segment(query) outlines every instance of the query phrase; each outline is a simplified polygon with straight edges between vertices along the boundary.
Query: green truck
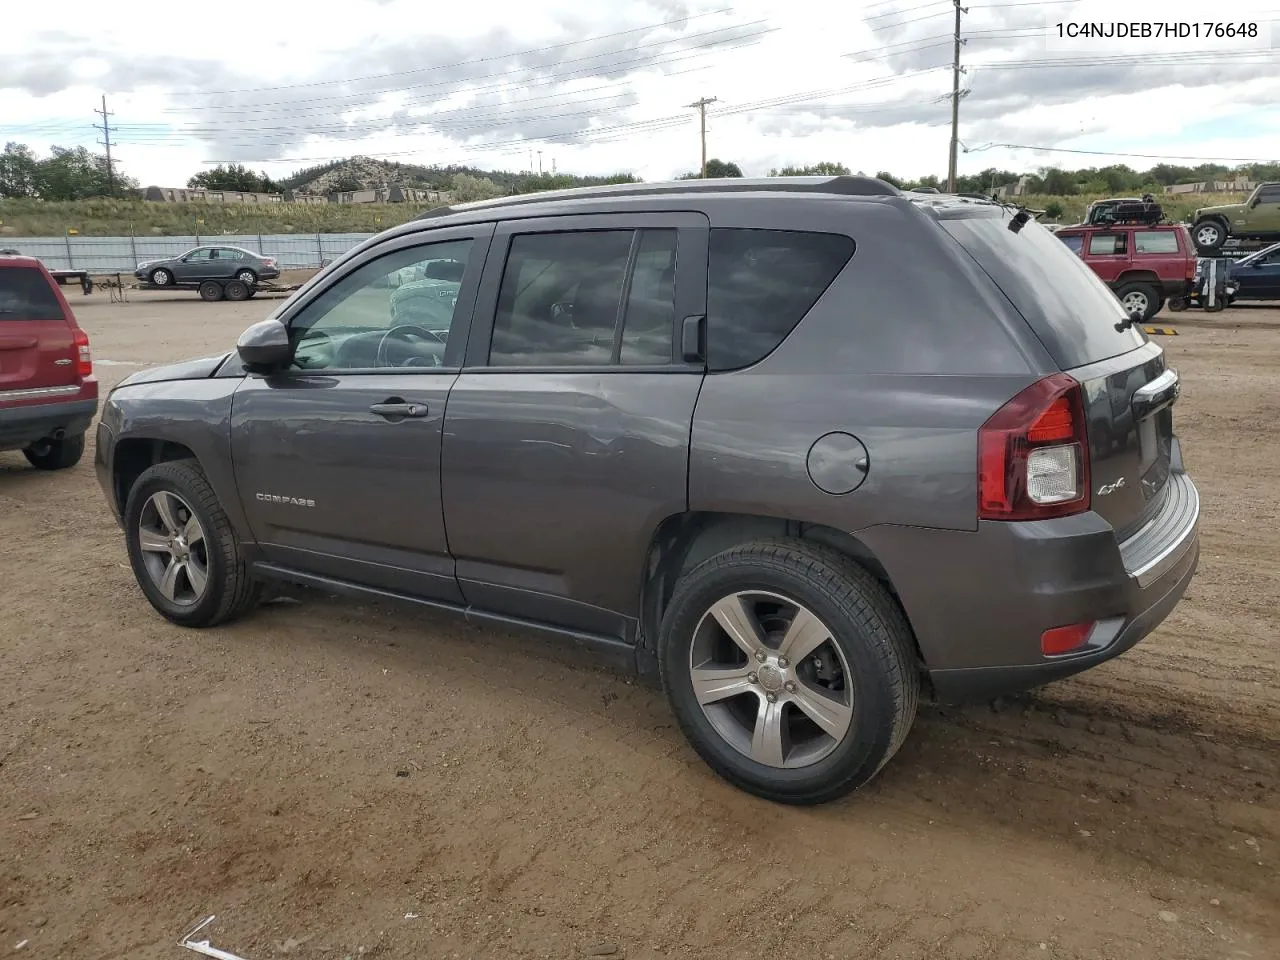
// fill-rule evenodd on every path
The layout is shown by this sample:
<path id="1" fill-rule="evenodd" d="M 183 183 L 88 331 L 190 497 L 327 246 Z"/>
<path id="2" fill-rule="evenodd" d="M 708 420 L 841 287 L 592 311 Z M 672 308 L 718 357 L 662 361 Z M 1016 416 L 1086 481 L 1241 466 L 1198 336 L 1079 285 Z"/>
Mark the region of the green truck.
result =
<path id="1" fill-rule="evenodd" d="M 1216 206 L 1197 209 L 1192 216 L 1192 236 L 1201 255 L 1213 256 L 1220 252 L 1229 238 L 1248 240 L 1280 240 L 1280 182 L 1260 183 L 1248 199 L 1241 203 Z"/>

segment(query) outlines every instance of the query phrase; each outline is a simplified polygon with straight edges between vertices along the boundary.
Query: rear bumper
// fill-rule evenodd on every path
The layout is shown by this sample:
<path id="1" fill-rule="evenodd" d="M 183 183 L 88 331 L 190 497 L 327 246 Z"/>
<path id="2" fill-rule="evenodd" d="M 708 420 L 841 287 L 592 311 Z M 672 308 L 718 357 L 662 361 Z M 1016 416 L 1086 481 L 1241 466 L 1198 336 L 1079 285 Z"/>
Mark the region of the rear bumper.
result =
<path id="1" fill-rule="evenodd" d="M 63 402 L 4 408 L 0 406 L 0 450 L 22 449 L 36 442 L 50 437 L 60 430 L 66 435 L 82 434 L 87 430 L 97 410 L 98 401 L 95 397 Z"/>
<path id="2" fill-rule="evenodd" d="M 1039 686 L 1086 670 L 1126 652 L 1156 628 L 1178 603 L 1194 576 L 1199 560 L 1199 494 L 1189 475 L 1177 469 L 1160 511 L 1140 530 L 1120 545 L 1107 521 L 1091 512 L 1071 517 L 1023 523 L 980 523 L 977 532 L 916 531 L 908 549 L 874 530 L 864 539 L 885 565 L 910 620 L 937 697 L 949 701 L 981 700 Z M 1044 656 L 1040 636 L 1051 628 L 1095 622 L 1086 644 L 1066 655 Z"/>

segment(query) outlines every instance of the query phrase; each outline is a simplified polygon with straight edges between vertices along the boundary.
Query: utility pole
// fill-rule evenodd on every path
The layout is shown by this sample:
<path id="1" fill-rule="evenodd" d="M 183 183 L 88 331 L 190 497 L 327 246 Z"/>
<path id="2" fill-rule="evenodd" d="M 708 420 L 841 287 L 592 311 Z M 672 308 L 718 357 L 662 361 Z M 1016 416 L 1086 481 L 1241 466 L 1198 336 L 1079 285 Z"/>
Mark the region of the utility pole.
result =
<path id="1" fill-rule="evenodd" d="M 101 100 L 102 105 L 100 110 L 93 111 L 102 116 L 102 124 L 100 128 L 103 133 L 103 140 L 98 142 L 105 146 L 109 195 L 113 197 L 115 192 L 113 163 L 111 153 L 109 117 L 114 115 L 108 112 L 105 93 Z"/>
<path id="2" fill-rule="evenodd" d="M 706 107 L 711 104 L 717 102 L 718 98 L 714 97 L 703 97 L 686 107 L 699 110 L 700 121 L 701 159 L 700 176 L 705 179 L 707 175 L 706 123 Z"/>
<path id="3" fill-rule="evenodd" d="M 542 150 L 537 150 L 538 162 L 538 173 L 541 177 L 543 173 L 542 158 Z"/>
<path id="4" fill-rule="evenodd" d="M 952 113 L 947 188 L 947 193 L 954 193 L 956 189 L 958 137 L 958 111 L 961 94 L 960 87 L 961 13 L 962 13 L 961 0 L 953 0 L 955 11 L 953 74 Z"/>

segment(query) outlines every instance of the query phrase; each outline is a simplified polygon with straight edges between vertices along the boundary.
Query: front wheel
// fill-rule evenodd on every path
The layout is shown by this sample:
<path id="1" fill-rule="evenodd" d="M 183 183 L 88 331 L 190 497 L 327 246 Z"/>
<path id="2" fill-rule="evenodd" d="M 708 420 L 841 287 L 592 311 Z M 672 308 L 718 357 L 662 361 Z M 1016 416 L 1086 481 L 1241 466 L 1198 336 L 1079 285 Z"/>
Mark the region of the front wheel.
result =
<path id="1" fill-rule="evenodd" d="M 169 270 L 161 268 L 153 271 L 150 276 L 151 283 L 156 286 L 167 286 L 173 283 L 173 275 Z"/>
<path id="2" fill-rule="evenodd" d="M 23 450 L 24 454 L 29 463 L 38 470 L 56 470 L 67 469 L 76 465 L 82 458 L 85 445 L 85 438 L 82 432 L 74 436 L 64 436 L 58 439 L 42 441 Z"/>
<path id="3" fill-rule="evenodd" d="M 210 302 L 216 302 L 222 300 L 224 295 L 224 290 L 222 285 L 215 281 L 211 280 L 206 280 L 201 283 L 198 288 L 198 294 L 203 301 Z"/>
<path id="4" fill-rule="evenodd" d="M 659 641 L 659 657 L 663 683 L 681 728 L 699 755 L 722 777 L 750 793 L 781 803 L 810 804 L 830 801 L 868 783 L 899 749 L 914 719 L 920 690 L 913 641 L 905 617 L 886 589 L 861 566 L 830 548 L 792 538 L 755 541 L 709 558 L 680 579 L 664 616 Z"/>
<path id="5" fill-rule="evenodd" d="M 184 627 L 210 627 L 230 620 L 250 610 L 260 598 L 260 587 L 249 575 L 236 533 L 203 472 L 193 460 L 156 463 L 141 474 L 128 495 L 124 516 L 127 550 L 135 578 L 150 603 L 165 618 Z"/>

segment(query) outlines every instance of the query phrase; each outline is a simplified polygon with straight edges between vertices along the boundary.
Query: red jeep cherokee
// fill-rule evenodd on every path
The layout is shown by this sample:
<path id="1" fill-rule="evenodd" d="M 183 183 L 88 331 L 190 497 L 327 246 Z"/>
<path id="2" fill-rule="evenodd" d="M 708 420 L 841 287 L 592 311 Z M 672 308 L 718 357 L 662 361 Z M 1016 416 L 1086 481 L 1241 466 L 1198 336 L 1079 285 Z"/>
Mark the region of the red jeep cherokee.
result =
<path id="1" fill-rule="evenodd" d="M 98 382 L 93 373 L 89 341 L 56 283 L 40 260 L 25 256 L 0 255 L 0 451 L 22 449 L 31 465 L 41 469 L 60 469 L 74 466 L 82 457 L 85 433 L 98 407 Z"/>
<path id="2" fill-rule="evenodd" d="M 1057 231 L 1055 235 L 1083 260 L 1116 294 L 1127 311 L 1139 321 L 1149 321 L 1164 305 L 1167 298 L 1188 296 L 1195 275 L 1197 258 L 1189 230 L 1181 224 L 1139 225 L 1117 224 L 1068 226 Z"/>

